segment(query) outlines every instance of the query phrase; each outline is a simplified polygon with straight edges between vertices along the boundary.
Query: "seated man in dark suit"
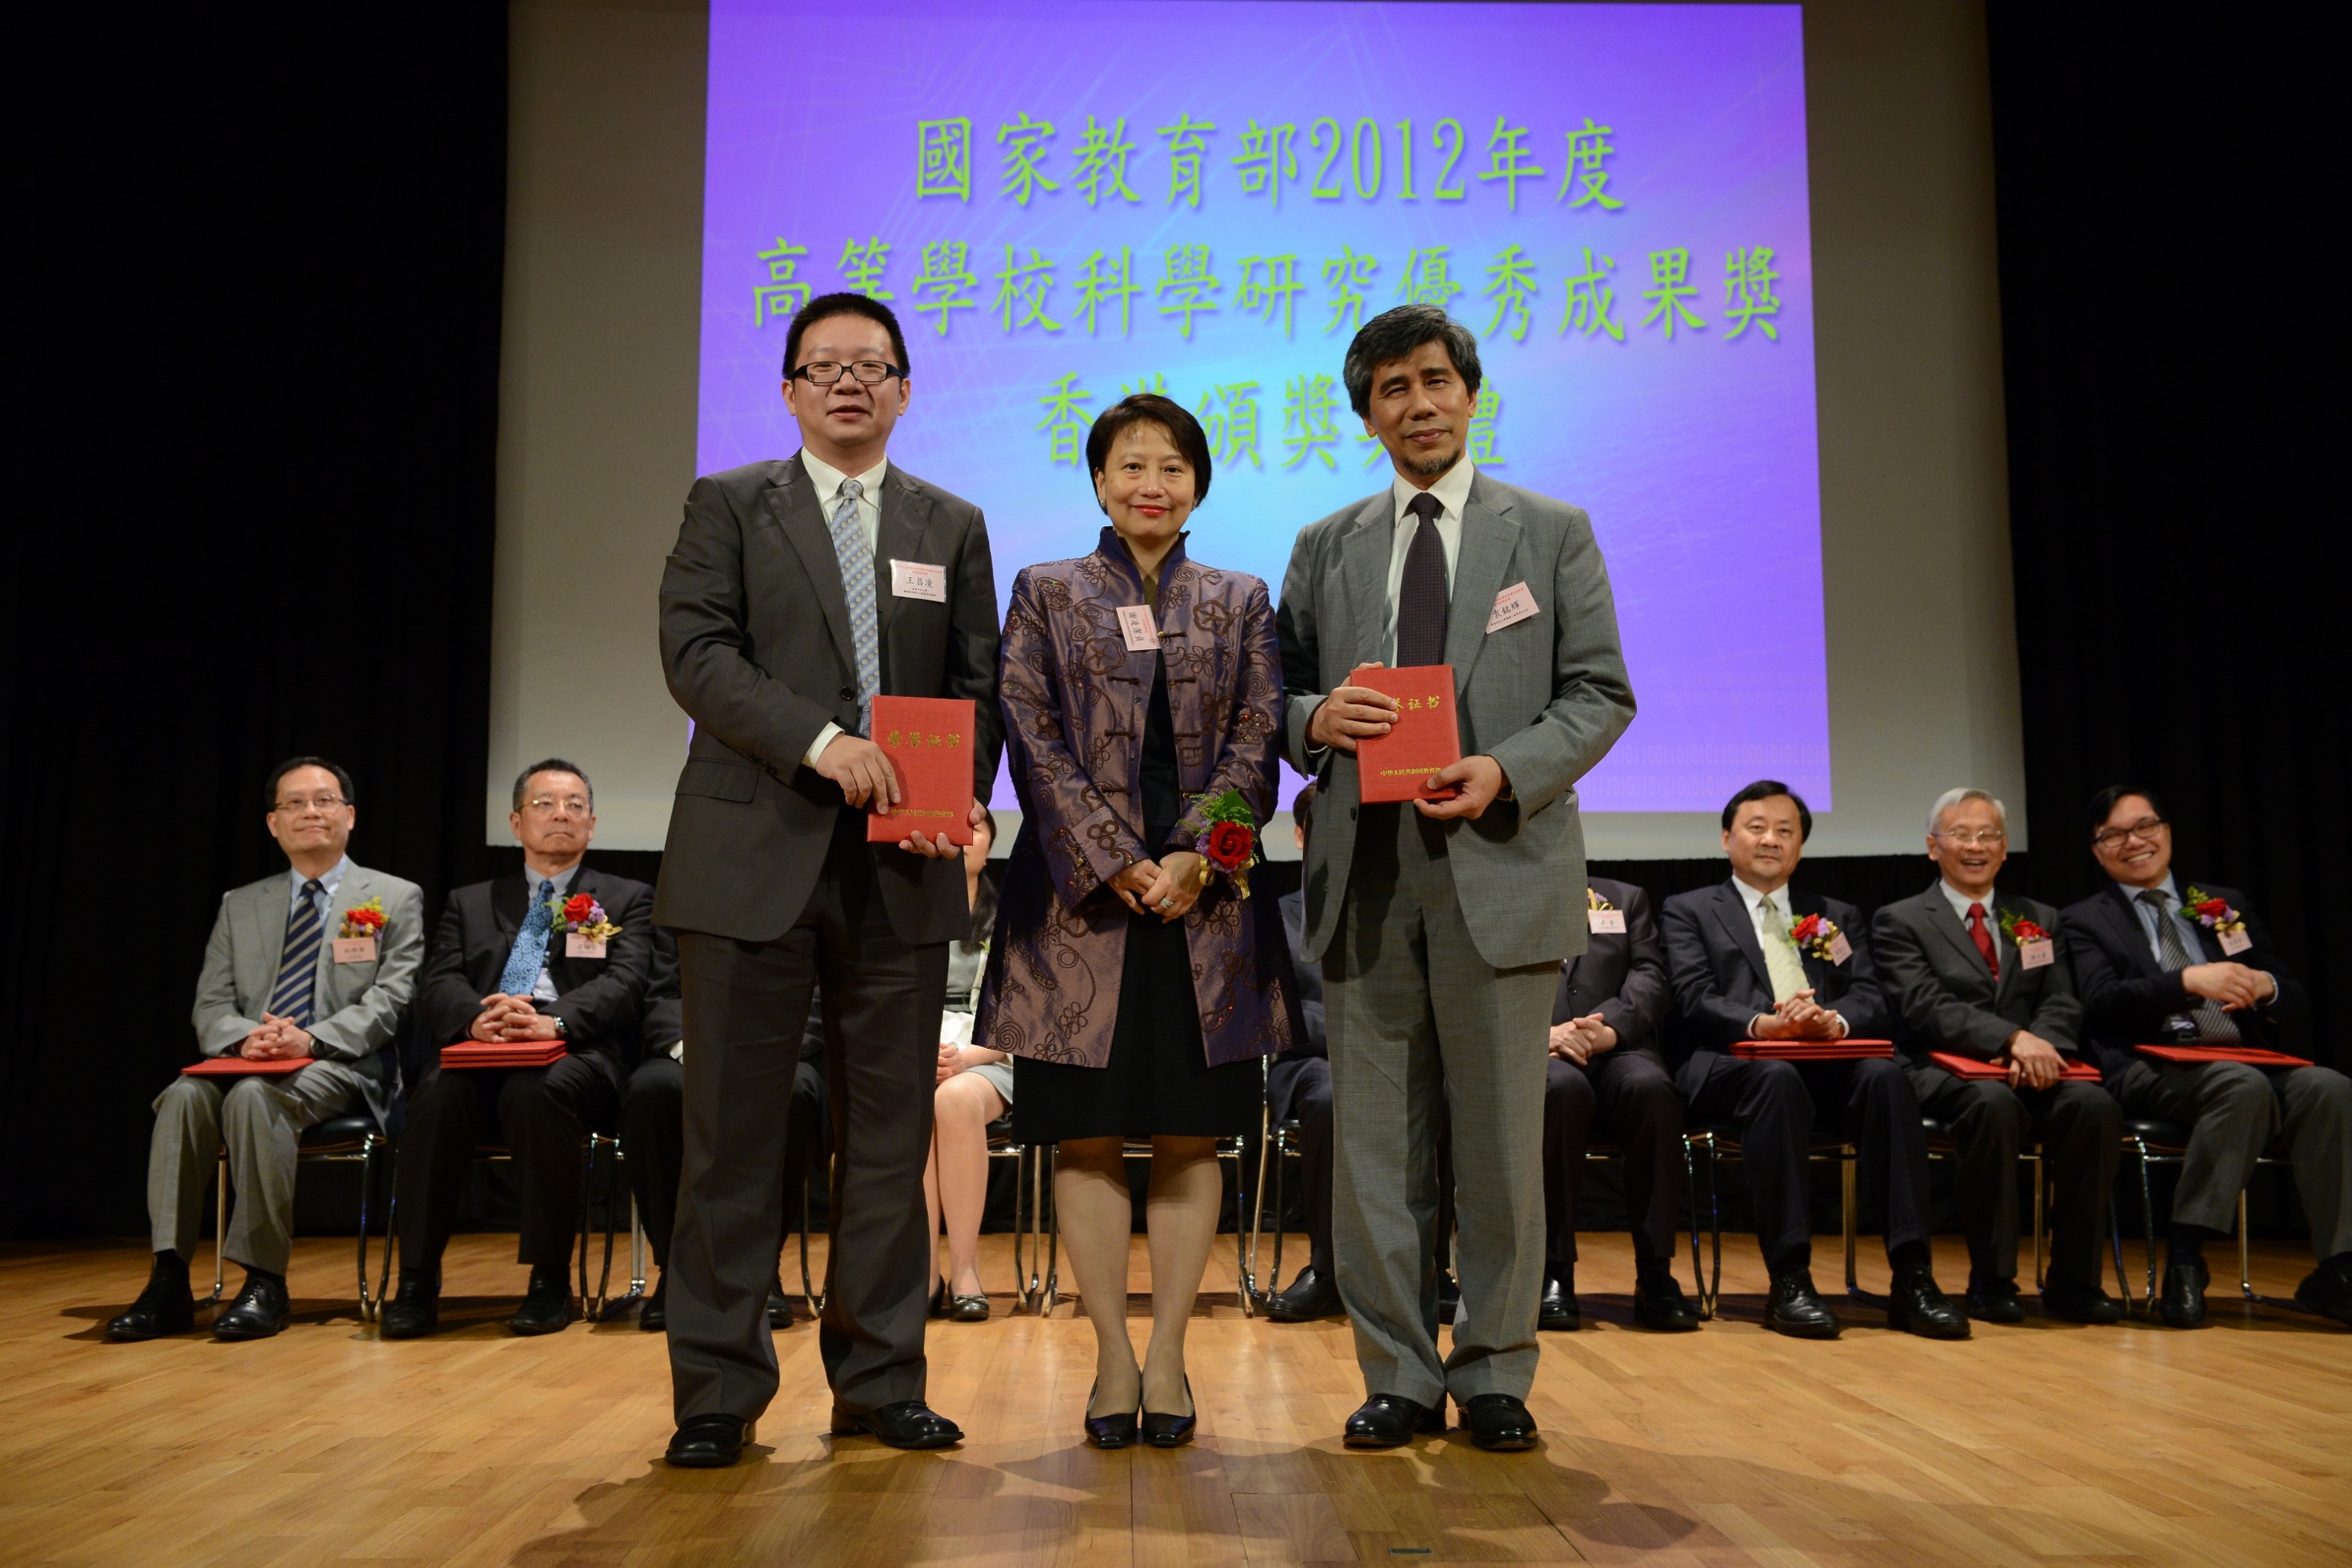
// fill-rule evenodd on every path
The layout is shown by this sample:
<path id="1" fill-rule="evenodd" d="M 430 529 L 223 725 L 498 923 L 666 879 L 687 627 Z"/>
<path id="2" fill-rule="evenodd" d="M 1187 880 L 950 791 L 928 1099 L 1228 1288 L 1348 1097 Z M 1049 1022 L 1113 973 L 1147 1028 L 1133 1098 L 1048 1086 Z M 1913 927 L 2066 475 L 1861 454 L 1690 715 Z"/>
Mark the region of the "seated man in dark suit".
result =
<path id="1" fill-rule="evenodd" d="M 1958 1204 L 1972 1258 L 1966 1304 L 1969 1317 L 2006 1324 L 2025 1320 L 2017 1294 L 2018 1152 L 2038 1128 L 2054 1190 L 2053 1249 L 2041 1299 L 2053 1314 L 2081 1323 L 2113 1323 L 2121 1314 L 2099 1284 L 2108 1196 L 2120 1152 L 2121 1110 L 2095 1082 L 2060 1080 L 2081 1037 L 2081 1017 L 2053 907 L 1994 889 L 2006 857 L 2005 808 L 1980 789 L 1952 789 L 1937 799 L 1927 821 L 1927 851 L 1941 875 L 1927 891 L 1878 910 L 1872 940 L 1884 984 L 1898 1019 L 1911 1084 L 1924 1111 L 1949 1126 L 1958 1152 Z M 2006 1066 L 2007 1079 L 1965 1079 L 1929 1060 L 1931 1052 L 1978 1058 Z"/>
<path id="2" fill-rule="evenodd" d="M 1288 1288 L 1268 1299 L 1267 1315 L 1277 1322 L 1297 1322 L 1334 1316 L 1343 1312 L 1332 1260 L 1331 1221 L 1332 1163 L 1332 1102 L 1325 1026 L 1325 1002 L 1320 963 L 1299 956 L 1305 932 L 1305 896 L 1303 887 L 1277 900 L 1296 973 L 1305 1029 L 1291 1050 L 1274 1057 L 1269 1068 L 1269 1091 L 1276 1121 L 1298 1121 L 1304 1194 L 1310 1247 L 1310 1258 Z M 1293 804 L 1294 832 L 1303 858 L 1318 787 L 1310 782 L 1300 792 Z"/>
<path id="3" fill-rule="evenodd" d="M 525 770 L 516 782 L 509 824 L 525 852 L 523 871 L 452 890 L 430 947 L 418 1001 L 425 1058 L 399 1152 L 395 1189 L 402 1226 L 400 1286 L 380 1318 L 383 1339 L 419 1338 L 436 1330 L 440 1264 L 477 1151 L 485 1142 L 507 1144 L 521 1213 L 519 1261 L 530 1268 L 526 1298 L 508 1326 L 520 1335 L 559 1331 L 572 1320 L 572 1300 L 568 1274 L 581 1209 L 581 1146 L 588 1131 L 613 1129 L 623 1085 L 636 1053 L 643 1003 L 652 963 L 651 888 L 583 866 L 594 827 L 593 788 L 577 765 L 551 758 Z M 563 1040 L 567 1054 L 547 1068 L 440 1068 L 441 1048 L 463 1041 Z"/>
<path id="4" fill-rule="evenodd" d="M 2173 874 L 2171 830 L 2153 793 L 2138 786 L 2114 786 L 2095 796 L 2090 808 L 2092 851 L 2112 885 L 2062 912 L 2061 921 L 2092 1039 L 2112 1090 L 2127 1116 L 2187 1124 L 2191 1132 L 2176 1194 L 2160 1311 L 2172 1327 L 2199 1328 L 2206 1321 L 2204 1241 L 2230 1233 L 2237 1200 L 2266 1143 L 2284 1131 L 2320 1266 L 2297 1287 L 2296 1300 L 2314 1311 L 2352 1326 L 2352 1080 L 2330 1068 L 2265 1068 L 2237 1061 L 2177 1065 L 2137 1054 L 2136 1045 L 2235 1045 L 2283 1051 L 2282 1028 L 2306 1016 L 2308 993 L 2285 967 L 2242 892 L 2209 882 L 2179 882 Z"/>
<path id="5" fill-rule="evenodd" d="M 290 868 L 224 895 L 197 982 L 194 1022 L 204 1058 L 307 1064 L 288 1073 L 177 1076 L 156 1100 L 147 1177 L 153 1256 L 150 1282 L 134 1303 L 106 1325 L 110 1341 L 142 1341 L 194 1328 L 188 1264 L 199 1237 L 205 1192 L 225 1143 L 236 1200 L 220 1251 L 246 1268 L 245 1286 L 213 1321 L 215 1337 L 234 1342 L 275 1336 L 289 1321 L 288 1269 L 299 1135 L 311 1125 L 361 1112 L 392 1129 L 399 1074 L 391 1046 L 412 999 L 424 951 L 422 891 L 412 883 L 352 863 L 346 849 L 355 821 L 353 780 L 341 766 L 316 756 L 285 762 L 268 778 L 265 826 L 287 857 Z"/>
<path id="6" fill-rule="evenodd" d="M 641 1033 L 644 1058 L 631 1073 L 621 1100 L 618 1123 L 626 1172 L 661 1277 L 640 1310 L 639 1327 L 648 1332 L 667 1330 L 666 1274 L 675 1224 L 683 1157 L 684 1032 L 675 940 L 667 931 L 656 926 L 654 963 Z M 822 1019 L 814 1002 L 790 1104 L 784 1175 L 786 1224 L 805 1224 L 804 1199 L 810 1162 L 829 1131 L 824 1095 Z M 790 1328 L 795 1318 L 778 1278 L 770 1289 L 766 1313 L 772 1331 Z"/>
<path id="7" fill-rule="evenodd" d="M 1738 1040 L 1885 1038 L 1891 1025 L 1860 914 L 1851 904 L 1788 889 L 1811 826 L 1810 809 L 1787 785 L 1769 780 L 1749 784 L 1731 799 L 1722 815 L 1722 840 L 1734 873 L 1725 884 L 1667 900 L 1662 923 L 1676 1013 L 1677 1080 L 1693 1122 L 1737 1124 L 1761 1246 L 1772 1282 L 1766 1326 L 1800 1338 L 1833 1339 L 1841 1325 L 1820 1299 L 1810 1275 L 1809 1142 L 1839 1124 L 1857 1147 L 1860 1183 L 1882 1207 L 1892 1276 L 1888 1323 L 1933 1339 L 1967 1338 L 1968 1319 L 1936 1286 L 1929 1244 L 1926 1141 L 1910 1081 L 1893 1059 L 1806 1062 L 1738 1058 L 1727 1048 Z"/>

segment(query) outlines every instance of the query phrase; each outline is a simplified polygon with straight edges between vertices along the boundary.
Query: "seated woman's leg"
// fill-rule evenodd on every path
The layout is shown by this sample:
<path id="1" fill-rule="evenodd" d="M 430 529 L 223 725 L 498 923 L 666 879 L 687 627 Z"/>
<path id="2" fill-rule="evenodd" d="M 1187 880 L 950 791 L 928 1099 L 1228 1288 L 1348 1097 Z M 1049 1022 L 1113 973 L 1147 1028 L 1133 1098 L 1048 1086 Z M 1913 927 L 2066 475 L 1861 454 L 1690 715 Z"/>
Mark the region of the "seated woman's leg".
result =
<path id="1" fill-rule="evenodd" d="M 1205 1268 L 1219 1217 L 1222 1182 L 1212 1137 L 1155 1137 L 1147 1211 L 1153 1283 L 1153 1330 L 1143 1370 L 1142 1408 L 1166 1415 L 1193 1415 L 1185 1383 L 1185 1332 Z"/>
<path id="2" fill-rule="evenodd" d="M 934 1226 L 943 1215 L 948 1237 L 950 1292 L 961 1296 L 983 1294 L 977 1262 L 977 1240 L 985 1203 L 987 1182 L 987 1128 L 1005 1109 L 998 1094 L 987 1079 L 967 1070 L 940 1084 L 935 1094 L 935 1134 L 926 1189 L 933 1191 Z"/>
<path id="3" fill-rule="evenodd" d="M 1137 1409 L 1140 1373 L 1126 1323 L 1129 1243 L 1132 1226 L 1132 1210 L 1120 1138 L 1062 1141 L 1055 1152 L 1055 1202 L 1060 1242 L 1067 1255 L 1085 1312 L 1097 1331 L 1097 1353 L 1094 1396 L 1087 1409 L 1089 1416 L 1117 1414 Z"/>

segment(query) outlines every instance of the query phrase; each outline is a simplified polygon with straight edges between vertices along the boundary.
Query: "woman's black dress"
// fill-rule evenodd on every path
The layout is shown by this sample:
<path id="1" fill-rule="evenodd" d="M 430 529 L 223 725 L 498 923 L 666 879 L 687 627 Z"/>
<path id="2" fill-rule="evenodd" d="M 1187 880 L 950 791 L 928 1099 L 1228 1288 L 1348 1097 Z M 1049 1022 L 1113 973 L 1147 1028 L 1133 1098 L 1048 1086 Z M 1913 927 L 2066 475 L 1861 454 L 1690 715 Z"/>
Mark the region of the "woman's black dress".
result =
<path id="1" fill-rule="evenodd" d="M 1108 1065 L 1100 1068 L 1014 1058 L 1013 1136 L 1018 1142 L 1041 1143 L 1097 1137 L 1226 1136 L 1255 1128 L 1262 1097 L 1262 1067 L 1257 1058 L 1213 1068 L 1206 1061 L 1183 922 L 1129 913 L 1118 1008 Z M 1156 857 L 1184 812 L 1163 658 L 1156 668 L 1140 763 L 1145 843 Z"/>

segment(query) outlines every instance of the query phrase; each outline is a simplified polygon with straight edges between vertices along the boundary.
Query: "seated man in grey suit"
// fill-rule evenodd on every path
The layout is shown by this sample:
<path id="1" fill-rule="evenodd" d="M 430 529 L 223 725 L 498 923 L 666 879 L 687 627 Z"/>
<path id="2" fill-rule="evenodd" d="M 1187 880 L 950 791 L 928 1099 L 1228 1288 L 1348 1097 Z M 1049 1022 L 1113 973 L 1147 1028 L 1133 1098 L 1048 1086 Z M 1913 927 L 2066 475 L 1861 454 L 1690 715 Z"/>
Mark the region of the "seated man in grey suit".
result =
<path id="1" fill-rule="evenodd" d="M 178 1077 L 156 1100 L 148 1185 L 154 1261 L 147 1289 L 106 1330 L 110 1340 L 141 1341 L 194 1327 L 188 1259 L 197 1242 L 205 1192 L 226 1139 L 236 1201 L 221 1250 L 247 1270 L 243 1289 L 213 1322 L 217 1338 L 241 1341 L 275 1335 L 288 1321 L 287 1269 L 299 1137 L 309 1126 L 363 1110 L 391 1129 L 398 1076 L 391 1047 L 413 993 L 424 950 L 422 891 L 414 884 L 353 864 L 345 851 L 356 820 L 352 777 L 335 763 L 306 755 L 281 764 L 268 777 L 267 825 L 291 868 L 226 894 L 210 937 L 193 1016 L 204 1057 L 308 1064 L 280 1075 Z"/>
<path id="2" fill-rule="evenodd" d="M 1925 892 L 1878 910 L 1872 935 L 1884 986 L 1897 1017 L 1912 1086 L 1924 1112 L 1948 1125 L 1958 1150 L 1958 1198 L 1972 1261 L 1965 1308 L 1972 1318 L 2002 1324 L 2024 1321 L 2017 1287 L 2019 1149 L 2038 1129 L 2054 1192 L 2053 1256 L 2041 1299 L 2052 1314 L 2081 1323 L 2114 1323 L 2120 1311 L 2101 1288 L 2100 1246 L 2112 1180 L 2120 1153 L 2121 1110 L 2096 1082 L 2060 1080 L 2081 1037 L 2081 1017 L 2053 907 L 1994 889 L 2006 853 L 2005 808 L 1984 790 L 1956 788 L 1937 798 L 1929 816 L 1926 847 L 1940 876 Z M 2007 1078 L 1965 1079 L 1929 1060 L 1931 1053 L 1979 1058 L 2006 1066 Z"/>
<path id="3" fill-rule="evenodd" d="M 1321 963 L 1300 953 L 1307 926 L 1304 886 L 1277 900 L 1294 966 L 1304 1027 L 1291 1050 L 1274 1056 L 1269 1066 L 1268 1089 L 1276 1122 L 1297 1121 L 1310 1258 L 1290 1285 L 1267 1300 L 1267 1316 L 1278 1322 L 1298 1322 L 1336 1316 L 1343 1311 L 1332 1256 L 1332 1103 Z M 1294 836 L 1303 857 L 1308 841 L 1318 786 L 1309 782 L 1292 805 Z"/>

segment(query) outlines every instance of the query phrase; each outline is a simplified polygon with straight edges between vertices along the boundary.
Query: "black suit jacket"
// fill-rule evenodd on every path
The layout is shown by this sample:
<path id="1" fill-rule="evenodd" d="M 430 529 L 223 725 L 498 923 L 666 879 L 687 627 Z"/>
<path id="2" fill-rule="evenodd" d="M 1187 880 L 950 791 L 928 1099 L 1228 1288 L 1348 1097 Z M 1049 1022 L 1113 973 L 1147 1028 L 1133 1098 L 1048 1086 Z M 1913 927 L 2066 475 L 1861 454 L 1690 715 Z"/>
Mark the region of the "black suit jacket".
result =
<path id="1" fill-rule="evenodd" d="M 571 1054 L 605 1056 L 625 1073 L 637 1058 L 644 1001 L 654 962 L 653 890 L 646 884 L 583 866 L 572 882 L 571 894 L 588 893 L 602 905 L 609 921 L 620 927 L 601 960 L 570 958 L 562 933 L 551 936 L 546 963 L 559 998 L 543 1010 L 564 1020 Z M 416 1005 L 429 1052 L 468 1037 L 483 997 L 497 991 L 531 896 L 525 876 L 520 871 L 450 892 L 427 956 Z"/>
<path id="2" fill-rule="evenodd" d="M 1620 1037 L 1617 1048 L 1659 1053 L 1669 999 L 1668 970 L 1648 894 L 1641 887 L 1604 879 L 1588 878 L 1589 888 L 1625 915 L 1625 933 L 1590 933 L 1584 953 L 1563 961 L 1552 1020 L 1556 1026 L 1597 1011 Z"/>
<path id="3" fill-rule="evenodd" d="M 1289 1054 L 1299 1057 L 1328 1057 L 1326 1000 L 1320 961 L 1301 956 L 1306 929 L 1305 895 L 1303 888 L 1283 896 L 1277 901 L 1297 980 L 1297 993 L 1304 1028 L 1295 1033 Z"/>
<path id="4" fill-rule="evenodd" d="M 660 647 L 668 689 L 695 723 L 671 817 L 654 914 L 663 926 L 763 942 L 780 936 L 803 910 L 845 811 L 839 789 L 803 764 L 805 752 L 828 721 L 857 731 L 856 666 L 845 591 L 827 522 L 799 457 L 753 464 L 696 480 L 660 590 Z M 979 509 L 891 465 L 882 486 L 875 565 L 883 694 L 974 700 L 973 791 L 984 799 L 994 781 L 1003 731 L 996 697 L 999 621 L 986 529 Z M 937 942 L 966 935 L 970 923 L 961 866 L 881 846 L 870 850 L 891 928 L 907 942 Z M 944 604 L 894 595 L 892 559 L 940 565 L 947 578 Z"/>
<path id="5" fill-rule="evenodd" d="M 2166 1020 L 2188 1010 L 2191 1002 L 2177 973 L 2163 970 L 2126 889 L 2112 883 L 2103 891 L 2065 909 L 2060 918 L 2075 984 L 2085 1012 L 2086 1035 L 2110 1077 L 2133 1059 L 2135 1045 L 2169 1043 L 2175 1037 Z M 2264 927 L 2238 890 L 2175 875 L 2176 890 L 2184 895 L 2192 885 L 2239 910 L 2253 946 L 2236 954 L 2233 961 L 2273 974 L 2278 993 L 2269 1005 L 2230 1014 L 2246 1045 L 2283 1051 L 2281 1026 L 2298 1021 L 2307 1012 L 2308 994 L 2303 984 L 2286 971 Z M 2191 952 L 2192 962 L 2224 961 L 2218 937 L 2200 927 Z"/>
<path id="6" fill-rule="evenodd" d="M 1731 1043 L 1748 1037 L 1753 1018 L 1775 1005 L 1765 959 L 1745 902 L 1733 881 L 1675 896 L 1664 904 L 1661 925 L 1674 995 L 1675 1023 L 1669 1046 L 1677 1063 L 1697 1051 L 1726 1054 Z M 1785 899 L 1793 919 L 1819 912 L 1845 934 L 1853 950 L 1846 963 L 1835 965 L 1807 952 L 1800 956 L 1818 1005 L 1841 1013 L 1853 1037 L 1886 1038 L 1892 1018 L 1879 984 L 1866 927 L 1854 905 L 1784 888 L 1775 901 Z"/>
<path id="7" fill-rule="evenodd" d="M 2026 1029 L 2064 1052 L 2074 1052 L 2081 1037 L 2082 1006 L 2074 992 L 2058 912 L 2049 905 L 1997 892 L 1988 926 L 2001 964 L 1997 981 L 1944 893 L 1940 879 L 1923 893 L 1880 909 L 1872 923 L 1874 954 L 1896 1023 L 1898 1042 L 1907 1057 L 1921 1064 L 1935 1050 L 1988 1059 L 2000 1056 L 2016 1030 Z M 2052 932 L 2055 962 L 2032 971 L 2024 968 L 2018 947 L 2004 934 L 1999 920 L 2009 911 Z"/>

